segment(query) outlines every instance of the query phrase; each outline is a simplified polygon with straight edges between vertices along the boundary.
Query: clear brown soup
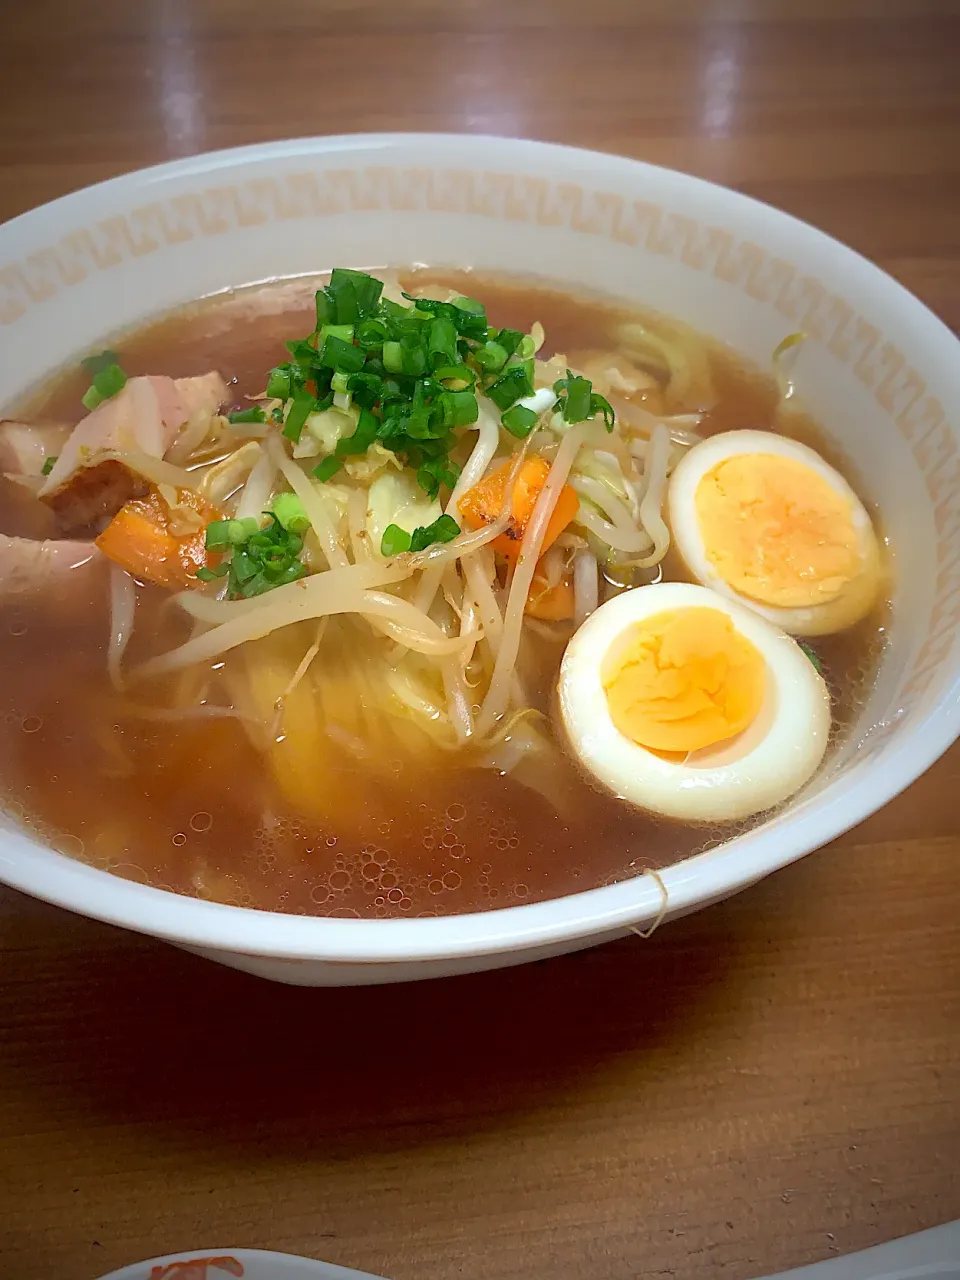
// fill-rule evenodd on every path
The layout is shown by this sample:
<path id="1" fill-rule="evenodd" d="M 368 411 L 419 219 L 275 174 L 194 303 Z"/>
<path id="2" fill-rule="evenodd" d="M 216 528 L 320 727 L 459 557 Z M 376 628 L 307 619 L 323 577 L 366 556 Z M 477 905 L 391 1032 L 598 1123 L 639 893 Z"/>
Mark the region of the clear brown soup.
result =
<path id="1" fill-rule="evenodd" d="M 109 618 L 106 598 L 97 598 L 65 625 L 54 606 L 0 608 L 0 772 L 9 809 L 63 851 L 119 875 L 189 895 L 282 912 L 371 917 L 453 914 L 552 898 L 613 882 L 678 860 L 742 830 L 662 822 L 602 794 L 570 767 L 563 817 L 538 794 L 492 772 L 397 759 L 389 812 L 371 796 L 362 765 L 345 757 L 335 776 L 317 777 L 317 787 L 336 787 L 344 797 L 342 821 L 322 825 L 289 808 L 262 757 L 236 720 L 138 721 L 119 717 L 105 665 Z M 235 384 L 235 399 L 262 390 L 266 369 L 286 357 L 282 342 L 312 329 L 314 281 L 250 288 L 204 301 L 112 341 L 128 374 L 199 375 L 214 367 Z M 603 348 L 605 335 L 625 319 L 658 321 L 613 301 L 552 290 L 539 282 L 444 274 L 442 281 L 485 301 L 492 323 L 526 330 L 538 319 L 547 331 L 547 352 Z M 784 412 L 774 381 L 717 344 L 707 343 L 717 402 L 699 430 L 706 433 L 741 427 L 771 428 L 812 443 L 857 484 L 815 423 L 798 411 Z M 879 655 L 882 617 L 878 614 L 851 631 L 815 644 L 833 695 L 836 736 L 844 735 L 872 679 Z M 141 587 L 130 662 L 163 651 L 184 638 L 184 625 L 154 587 Z M 52 380 L 27 407 L 35 419 L 76 421 L 87 377 L 77 370 Z M 539 703 L 548 712 L 563 644 L 542 643 L 536 660 Z"/>

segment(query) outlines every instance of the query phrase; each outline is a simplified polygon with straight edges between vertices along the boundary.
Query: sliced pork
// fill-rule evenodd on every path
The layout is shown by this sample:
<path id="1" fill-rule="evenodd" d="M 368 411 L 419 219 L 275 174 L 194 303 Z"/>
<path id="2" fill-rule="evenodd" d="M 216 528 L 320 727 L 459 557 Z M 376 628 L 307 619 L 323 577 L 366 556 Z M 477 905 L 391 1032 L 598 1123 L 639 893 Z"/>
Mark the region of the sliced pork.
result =
<path id="1" fill-rule="evenodd" d="M 26 603 L 44 597 L 59 606 L 67 600 L 92 599 L 91 592 L 104 581 L 105 559 L 92 543 L 72 540 L 33 540 L 0 534 L 0 602 L 5 604 L 20 601 Z"/>
<path id="2" fill-rule="evenodd" d="M 38 495 L 55 511 L 61 529 L 67 532 L 95 528 L 114 516 L 126 502 L 146 494 L 150 485 L 136 470 L 137 457 L 162 459 L 183 431 L 195 432 L 200 423 L 211 420 L 226 397 L 226 386 L 218 373 L 181 379 L 157 376 L 130 378 L 118 394 L 103 402 L 73 429 Z"/>
<path id="3" fill-rule="evenodd" d="M 11 420 L 2 420 L 0 424 L 0 472 L 7 475 L 40 477 L 48 460 L 58 457 L 73 429 L 68 425 L 33 425 Z"/>

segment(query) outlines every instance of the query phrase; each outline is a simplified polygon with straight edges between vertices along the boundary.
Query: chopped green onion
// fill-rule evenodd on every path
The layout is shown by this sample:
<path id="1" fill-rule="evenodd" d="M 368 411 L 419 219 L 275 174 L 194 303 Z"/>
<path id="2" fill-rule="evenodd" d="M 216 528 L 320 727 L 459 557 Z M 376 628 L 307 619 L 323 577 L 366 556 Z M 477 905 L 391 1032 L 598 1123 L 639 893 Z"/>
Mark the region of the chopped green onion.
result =
<path id="1" fill-rule="evenodd" d="M 477 374 L 466 364 L 459 363 L 435 369 L 431 377 L 439 382 L 457 381 L 464 384 L 465 388 L 473 388 L 477 381 Z"/>
<path id="2" fill-rule="evenodd" d="M 241 584 L 254 577 L 258 571 L 256 562 L 245 550 L 234 553 L 230 561 L 230 570 L 231 580 Z"/>
<path id="3" fill-rule="evenodd" d="M 560 395 L 564 391 L 566 396 L 561 395 L 561 407 L 564 420 L 569 423 L 576 423 L 587 420 L 591 413 L 592 383 L 587 379 L 574 374 L 568 368 L 566 378 L 557 381 L 552 389 Z"/>
<path id="4" fill-rule="evenodd" d="M 324 341 L 319 354 L 319 363 L 328 368 L 349 373 L 357 373 L 362 369 L 365 361 L 365 355 L 362 349 L 335 336 L 329 336 Z"/>
<path id="5" fill-rule="evenodd" d="M 448 460 L 446 456 L 427 460 L 418 468 L 417 475 L 418 484 L 427 494 L 432 501 L 438 496 L 442 484 L 452 489 L 459 478 L 459 468 Z"/>
<path id="6" fill-rule="evenodd" d="M 384 531 L 381 541 L 381 555 L 387 559 L 409 550 L 411 545 L 411 534 L 396 524 L 390 524 Z"/>
<path id="7" fill-rule="evenodd" d="M 486 310 L 484 304 L 477 300 L 464 296 L 460 296 L 453 299 L 453 304 L 462 311 L 475 315 L 486 316 Z"/>
<path id="8" fill-rule="evenodd" d="M 284 492 L 280 494 L 274 499 L 272 507 L 273 514 L 280 525 L 289 533 L 302 534 L 310 527 L 310 522 L 303 504 L 296 494 Z"/>
<path id="9" fill-rule="evenodd" d="M 292 390 L 289 371 L 282 366 L 270 370 L 265 393 L 268 398 L 285 400 L 289 398 Z"/>
<path id="10" fill-rule="evenodd" d="M 520 404 L 516 404 L 501 416 L 501 423 L 505 429 L 518 439 L 525 439 L 538 421 L 538 416 L 535 411 Z"/>
<path id="11" fill-rule="evenodd" d="M 382 354 L 383 364 L 389 373 L 403 373 L 403 348 L 398 341 L 384 342 Z"/>
<path id="12" fill-rule="evenodd" d="M 533 386 L 527 375 L 527 369 L 522 365 L 510 366 L 504 375 L 486 389 L 485 394 L 503 411 L 508 409 L 519 399 L 533 393 Z"/>
<path id="13" fill-rule="evenodd" d="M 484 346 L 477 349 L 473 354 L 474 358 L 485 373 L 498 373 L 505 365 L 510 354 L 508 350 L 495 341 L 487 341 Z"/>
<path id="14" fill-rule="evenodd" d="M 295 394 L 283 428 L 283 435 L 294 443 L 299 441 L 306 419 L 317 407 L 317 403 L 313 395 L 303 389 Z"/>
<path id="15" fill-rule="evenodd" d="M 495 339 L 496 344 L 506 351 L 508 357 L 514 354 L 521 345 L 524 340 L 525 336 L 521 331 L 504 328 L 499 331 Z"/>
<path id="16" fill-rule="evenodd" d="M 227 520 L 213 521 L 206 527 L 205 542 L 205 549 L 215 551 L 224 550 L 232 546 L 229 530 L 231 521 Z"/>
<path id="17" fill-rule="evenodd" d="M 327 287 L 323 287 L 315 293 L 316 313 L 316 330 L 319 331 L 326 323 L 336 323 L 336 302 Z"/>
<path id="18" fill-rule="evenodd" d="M 297 369 L 301 378 L 307 375 L 317 362 L 318 358 L 317 348 L 312 338 L 305 340 L 287 341 L 285 345 L 293 358 L 294 365 Z"/>
<path id="19" fill-rule="evenodd" d="M 58 460 L 57 456 L 50 456 L 46 457 L 41 470 L 41 474 L 44 476 L 48 476 L 52 471 Z"/>
<path id="20" fill-rule="evenodd" d="M 357 319 L 362 319 L 374 311 L 380 299 L 383 283 L 366 273 L 349 269 L 337 268 L 332 273 L 328 293 L 337 300 L 337 320 L 341 323 L 351 323 Z M 344 312 L 351 307 L 355 315 L 348 315 Z"/>
<path id="21" fill-rule="evenodd" d="M 474 392 L 470 390 L 443 392 L 439 398 L 443 408 L 443 421 L 446 426 L 453 428 L 470 425 L 477 421 L 479 410 L 477 398 Z"/>
<path id="22" fill-rule="evenodd" d="M 319 332 L 321 341 L 319 345 L 322 346 L 324 341 L 330 337 L 334 337 L 348 344 L 352 344 L 354 337 L 354 326 L 350 325 L 326 324 L 321 327 Z"/>
<path id="23" fill-rule="evenodd" d="M 82 359 L 80 364 L 92 377 L 113 365 L 118 364 L 119 358 L 116 352 L 109 348 L 101 352 Z"/>
<path id="24" fill-rule="evenodd" d="M 336 446 L 336 457 L 340 459 L 351 456 L 365 454 L 370 446 L 377 438 L 380 424 L 374 415 L 368 410 L 362 409 L 359 418 L 357 426 L 353 435 L 339 439 Z"/>
<path id="25" fill-rule="evenodd" d="M 216 551 L 243 546 L 259 532 L 259 522 L 251 516 L 242 520 L 230 519 L 211 522 L 206 528 L 205 543 L 206 549 Z"/>
<path id="26" fill-rule="evenodd" d="M 227 576 L 230 570 L 229 564 L 224 563 L 213 569 L 206 566 L 201 566 L 197 568 L 195 576 L 199 581 L 206 582 L 216 581 Z"/>
<path id="27" fill-rule="evenodd" d="M 331 381 L 331 390 L 337 393 L 348 394 L 350 389 L 349 384 L 351 376 L 356 376 L 344 372 L 338 371 L 333 374 Z"/>
<path id="28" fill-rule="evenodd" d="M 823 671 L 823 667 L 822 662 L 815 650 L 807 643 L 802 640 L 798 640 L 798 644 L 817 672 L 822 675 Z"/>
<path id="29" fill-rule="evenodd" d="M 228 414 L 228 420 L 231 425 L 261 423 L 266 422 L 266 416 L 262 407 L 258 406 L 254 406 L 243 410 Z"/>
<path id="30" fill-rule="evenodd" d="M 126 375 L 120 367 L 114 363 L 102 369 L 94 375 L 92 384 L 82 398 L 83 405 L 91 412 L 101 403 L 117 394 L 124 386 L 127 380 Z"/>
<path id="31" fill-rule="evenodd" d="M 268 514 L 269 523 L 261 529 L 256 518 L 213 521 L 206 529 L 205 541 L 207 549 L 217 551 L 233 550 L 229 561 L 213 569 L 201 568 L 196 575 L 204 582 L 226 577 L 229 597 L 233 599 L 257 595 L 303 576 L 307 570 L 299 559 L 304 540 L 295 529 L 306 522 L 306 514 L 295 495 L 287 493 L 279 496 L 275 502 L 273 512 Z"/>
<path id="32" fill-rule="evenodd" d="M 356 340 L 359 345 L 366 350 L 376 350 L 380 348 L 390 332 L 387 327 L 382 321 L 373 318 L 369 318 L 360 322 L 356 329 Z"/>
<path id="33" fill-rule="evenodd" d="M 428 336 L 428 349 L 431 355 L 441 357 L 433 363 L 441 365 L 457 362 L 457 332 L 456 327 L 450 319 L 444 316 L 438 316 L 431 324 Z"/>
<path id="34" fill-rule="evenodd" d="M 383 385 L 382 379 L 373 373 L 362 372 L 348 376 L 346 390 L 352 395 L 354 400 L 361 408 L 372 409 L 380 398 Z"/>
<path id="35" fill-rule="evenodd" d="M 323 483 L 329 482 L 333 477 L 342 468 L 342 462 L 338 457 L 330 456 L 323 460 L 318 466 L 313 469 L 313 476 L 319 481 Z"/>
<path id="36" fill-rule="evenodd" d="M 461 532 L 460 527 L 451 516 L 444 514 L 429 526 L 416 528 L 410 538 L 410 551 L 416 553 L 435 543 L 446 543 L 454 539 Z"/>
<path id="37" fill-rule="evenodd" d="M 592 393 L 590 403 L 590 416 L 595 417 L 598 413 L 602 415 L 607 430 L 612 432 L 615 425 L 615 412 L 607 399 L 598 393 Z"/>

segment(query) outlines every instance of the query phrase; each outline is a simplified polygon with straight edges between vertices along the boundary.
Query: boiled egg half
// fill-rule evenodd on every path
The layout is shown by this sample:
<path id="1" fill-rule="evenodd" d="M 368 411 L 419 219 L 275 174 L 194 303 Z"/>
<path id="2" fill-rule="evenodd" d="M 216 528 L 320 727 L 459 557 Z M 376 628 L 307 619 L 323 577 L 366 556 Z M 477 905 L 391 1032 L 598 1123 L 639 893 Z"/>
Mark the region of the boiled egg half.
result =
<path id="1" fill-rule="evenodd" d="M 746 430 L 718 434 L 691 448 L 676 468 L 669 483 L 668 516 L 675 547 L 691 577 L 731 598 L 743 602 L 792 635 L 815 636 L 837 632 L 855 624 L 871 610 L 881 591 L 881 555 L 870 516 L 846 480 L 812 449 L 796 441 L 769 432 Z"/>
<path id="2" fill-rule="evenodd" d="M 575 632 L 562 661 L 558 686 L 560 714 L 570 747 L 585 769 L 603 786 L 624 799 L 653 812 L 676 819 L 709 822 L 743 819 L 785 801 L 812 777 L 822 760 L 830 732 L 830 703 L 826 684 L 798 643 L 750 609 L 699 585 L 671 582 L 632 589 L 606 602 Z"/>

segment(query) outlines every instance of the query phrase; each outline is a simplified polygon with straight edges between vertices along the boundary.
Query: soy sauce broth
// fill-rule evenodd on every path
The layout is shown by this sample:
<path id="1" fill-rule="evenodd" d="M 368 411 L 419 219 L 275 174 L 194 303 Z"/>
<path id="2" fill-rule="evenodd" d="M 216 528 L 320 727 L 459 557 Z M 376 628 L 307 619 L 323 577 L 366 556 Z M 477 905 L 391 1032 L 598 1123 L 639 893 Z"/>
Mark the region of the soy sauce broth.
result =
<path id="1" fill-rule="evenodd" d="M 389 807 L 366 798 L 364 762 L 348 756 L 316 784 L 344 796 L 340 816 L 322 823 L 290 807 L 237 719 L 138 720 L 120 717 L 106 670 L 109 609 L 105 594 L 63 620 L 54 601 L 41 600 L 31 608 L 0 606 L 0 771 L 8 809 L 61 850 L 108 871 L 180 893 L 278 912 L 374 917 L 453 914 L 551 898 L 606 884 L 682 859 L 744 829 L 744 825 L 711 828 L 656 820 L 597 791 L 572 765 L 563 772 L 564 812 L 509 776 L 450 764 L 438 770 L 414 758 L 393 760 Z M 183 377 L 219 368 L 238 401 L 263 389 L 266 370 L 286 356 L 282 342 L 312 329 L 314 280 L 298 280 L 221 294 L 111 340 L 128 375 L 160 372 Z M 539 281 L 445 273 L 432 278 L 485 301 L 492 323 L 527 330 L 538 319 L 547 331 L 547 351 L 573 352 L 617 345 L 604 337 L 626 319 L 657 327 L 658 318 L 606 299 L 557 292 Z M 784 413 L 774 381 L 726 349 L 706 340 L 716 403 L 698 429 L 702 434 L 741 427 L 776 429 L 812 444 L 859 485 L 814 422 L 799 412 Z M 816 642 L 834 700 L 835 737 L 841 737 L 861 706 L 878 664 L 883 618 L 879 612 L 848 633 Z M 185 623 L 158 589 L 138 586 L 137 622 L 127 664 L 164 651 L 185 639 Z M 88 377 L 72 370 L 44 387 L 21 412 L 39 420 L 76 421 Z M 549 714 L 563 644 L 535 640 L 536 699 Z"/>

